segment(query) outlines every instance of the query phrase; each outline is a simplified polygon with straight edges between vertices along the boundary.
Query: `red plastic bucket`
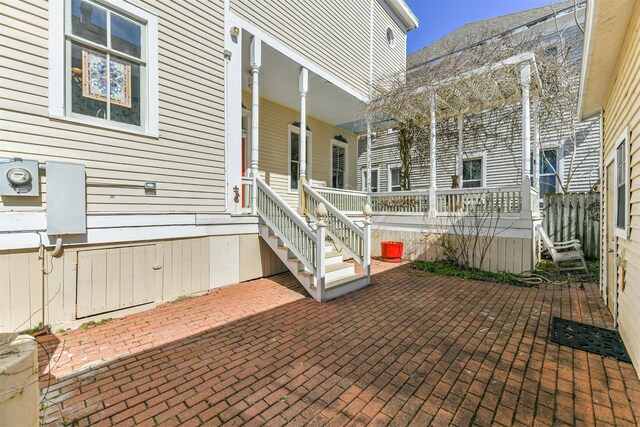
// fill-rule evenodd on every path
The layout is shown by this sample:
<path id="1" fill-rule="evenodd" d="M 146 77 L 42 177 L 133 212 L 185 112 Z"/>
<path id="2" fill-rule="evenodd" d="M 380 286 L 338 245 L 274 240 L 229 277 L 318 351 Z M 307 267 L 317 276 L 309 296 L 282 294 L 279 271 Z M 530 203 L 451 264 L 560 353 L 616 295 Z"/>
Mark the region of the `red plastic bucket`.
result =
<path id="1" fill-rule="evenodd" d="M 403 253 L 403 242 L 383 241 L 381 244 L 381 252 L 383 260 L 387 262 L 401 262 Z"/>

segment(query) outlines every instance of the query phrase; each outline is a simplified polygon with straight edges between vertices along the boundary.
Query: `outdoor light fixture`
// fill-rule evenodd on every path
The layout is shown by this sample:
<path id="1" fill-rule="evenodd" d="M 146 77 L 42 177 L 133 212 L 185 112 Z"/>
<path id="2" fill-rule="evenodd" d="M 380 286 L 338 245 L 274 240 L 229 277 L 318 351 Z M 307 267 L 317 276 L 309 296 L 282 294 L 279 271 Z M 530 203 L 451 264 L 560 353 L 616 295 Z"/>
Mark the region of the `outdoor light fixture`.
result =
<path id="1" fill-rule="evenodd" d="M 144 185 L 144 189 L 147 190 L 156 190 L 157 188 L 157 183 L 153 182 L 145 182 Z"/>
<path id="2" fill-rule="evenodd" d="M 240 34 L 240 28 L 236 26 L 232 26 L 230 30 L 230 34 L 232 38 L 237 38 Z"/>

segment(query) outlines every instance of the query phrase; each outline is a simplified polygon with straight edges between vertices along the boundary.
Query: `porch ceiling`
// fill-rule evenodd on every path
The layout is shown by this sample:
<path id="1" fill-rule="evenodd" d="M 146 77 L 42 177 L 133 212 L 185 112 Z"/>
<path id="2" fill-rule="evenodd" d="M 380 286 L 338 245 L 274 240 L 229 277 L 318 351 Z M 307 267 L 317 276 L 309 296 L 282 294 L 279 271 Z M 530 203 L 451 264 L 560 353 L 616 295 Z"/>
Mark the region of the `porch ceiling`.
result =
<path id="1" fill-rule="evenodd" d="M 298 111 L 300 107 L 300 95 L 298 87 L 300 65 L 265 43 L 262 44 L 262 63 L 259 76 L 259 89 L 261 97 Z M 361 101 L 309 70 L 308 79 L 309 87 L 306 100 L 307 115 L 326 122 L 336 126 L 356 119 L 361 109 Z M 249 84 L 251 75 L 249 43 L 243 43 L 243 64 L 244 74 L 242 80 L 243 90 L 251 91 Z"/>

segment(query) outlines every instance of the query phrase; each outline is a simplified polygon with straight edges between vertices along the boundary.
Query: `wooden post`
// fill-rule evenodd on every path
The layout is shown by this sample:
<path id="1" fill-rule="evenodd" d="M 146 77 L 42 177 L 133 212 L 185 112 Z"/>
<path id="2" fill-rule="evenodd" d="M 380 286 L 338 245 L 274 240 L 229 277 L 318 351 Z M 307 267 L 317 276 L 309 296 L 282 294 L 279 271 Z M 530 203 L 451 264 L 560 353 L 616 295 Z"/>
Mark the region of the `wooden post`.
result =
<path id="1" fill-rule="evenodd" d="M 251 39 L 250 52 L 250 57 L 252 77 L 252 100 L 251 123 L 252 130 L 251 137 L 251 171 L 253 179 L 252 194 L 252 206 L 251 210 L 253 215 L 256 215 L 257 201 L 257 187 L 256 182 L 259 172 L 258 166 L 259 152 L 259 72 L 261 64 L 261 40 L 255 36 Z"/>
<path id="2" fill-rule="evenodd" d="M 370 284 L 371 272 L 371 226 L 372 210 L 369 204 L 366 204 L 363 210 L 364 218 L 364 232 L 363 265 L 364 274 L 366 275 L 367 279 L 367 284 Z"/>
<path id="3" fill-rule="evenodd" d="M 437 214 L 436 197 L 437 186 L 436 181 L 437 177 L 436 170 L 437 165 L 436 164 L 436 95 L 435 93 L 431 95 L 430 106 L 431 114 L 430 133 L 431 137 L 430 150 L 430 180 L 429 203 L 429 216 L 434 218 Z"/>
<path id="4" fill-rule="evenodd" d="M 307 182 L 306 177 L 306 124 L 306 96 L 308 89 L 308 70 L 301 66 L 299 73 L 300 110 L 300 122 L 299 145 L 299 183 L 298 187 L 299 201 L 299 212 L 302 216 L 306 214 L 306 199 L 304 193 L 304 184 Z"/>
<path id="5" fill-rule="evenodd" d="M 322 303 L 325 299 L 325 240 L 326 236 L 325 232 L 326 223 L 325 221 L 328 211 L 323 203 L 319 203 L 316 208 L 316 215 L 317 220 L 316 225 L 316 242 L 317 246 L 316 255 L 316 300 Z"/>

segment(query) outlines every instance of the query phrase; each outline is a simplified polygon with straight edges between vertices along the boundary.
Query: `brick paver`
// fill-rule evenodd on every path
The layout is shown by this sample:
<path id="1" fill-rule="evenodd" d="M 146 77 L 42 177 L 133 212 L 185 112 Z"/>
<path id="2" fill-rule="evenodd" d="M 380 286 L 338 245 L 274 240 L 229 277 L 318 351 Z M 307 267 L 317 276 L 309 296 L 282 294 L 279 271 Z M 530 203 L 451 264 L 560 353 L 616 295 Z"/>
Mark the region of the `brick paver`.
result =
<path id="1" fill-rule="evenodd" d="M 223 288 L 194 299 L 172 303 L 98 327 L 40 338 L 41 383 L 46 409 L 46 421 L 52 424 L 97 425 L 405 425 L 637 425 L 640 421 L 640 381 L 631 365 L 548 342 L 548 326 L 553 315 L 610 328 L 613 322 L 594 284 L 563 286 L 551 284 L 528 288 L 443 277 L 413 270 L 408 264 L 396 265 L 374 262 L 373 286 L 321 305 L 309 299 L 289 273 Z"/>

